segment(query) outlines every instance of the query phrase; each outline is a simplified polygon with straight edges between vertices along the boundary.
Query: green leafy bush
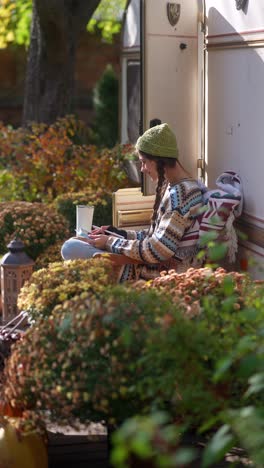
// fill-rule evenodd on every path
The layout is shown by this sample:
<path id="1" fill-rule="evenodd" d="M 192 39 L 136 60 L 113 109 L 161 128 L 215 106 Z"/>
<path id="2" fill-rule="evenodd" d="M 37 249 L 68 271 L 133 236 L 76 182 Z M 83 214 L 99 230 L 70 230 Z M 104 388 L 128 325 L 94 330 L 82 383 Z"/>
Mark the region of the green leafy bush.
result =
<path id="1" fill-rule="evenodd" d="M 222 382 L 213 381 L 214 372 L 218 363 L 225 354 L 233 350 L 239 338 L 248 334 L 254 336 L 256 327 L 263 319 L 263 313 L 250 314 L 244 312 L 257 294 L 257 286 L 246 275 L 233 272 L 229 273 L 220 267 L 214 271 L 207 268 L 202 269 L 190 269 L 185 273 L 177 275 L 173 270 L 154 280 L 147 282 L 138 282 L 134 284 L 134 289 L 146 290 L 155 288 L 165 296 L 170 298 L 175 307 L 171 309 L 171 313 L 161 319 L 161 329 L 157 332 L 149 332 L 148 347 L 145 351 L 144 361 L 145 369 L 145 376 L 138 383 L 139 392 L 144 393 L 148 392 L 152 399 L 159 405 L 166 401 L 170 402 L 170 412 L 178 419 L 183 418 L 186 423 L 189 419 L 191 425 L 198 426 L 207 420 L 215 411 L 219 411 L 225 408 L 227 403 L 232 401 L 235 407 L 239 402 L 240 395 L 245 389 L 245 380 L 239 375 L 235 366 L 230 368 Z M 183 320 L 177 316 L 177 311 L 181 312 Z"/>
<path id="2" fill-rule="evenodd" d="M 239 405 L 239 397 L 245 389 L 245 383 L 233 369 L 221 383 L 213 382 L 213 374 L 218 361 L 223 357 L 223 352 L 230 352 L 235 345 L 239 328 L 244 327 L 254 333 L 255 321 L 250 323 L 246 322 L 239 312 L 233 314 L 228 312 L 222 320 L 222 324 L 213 324 L 213 314 L 203 317 L 202 313 L 199 319 L 187 320 L 171 313 L 163 319 L 163 325 L 159 331 L 151 331 L 142 361 L 144 366 L 144 374 L 137 385 L 140 396 L 147 395 L 153 402 L 154 406 L 168 410 L 175 419 L 196 428 L 203 424 L 217 412 L 223 410 L 231 401 L 234 406 Z M 208 327 L 209 320 L 213 326 Z"/>
<path id="3" fill-rule="evenodd" d="M 136 416 L 125 421 L 122 425 L 112 436 L 113 448 L 111 455 L 111 460 L 112 464 L 115 468 L 142 467 L 173 468 L 187 466 L 197 458 L 198 450 L 195 448 L 181 446 L 182 438 L 185 428 L 172 422 L 167 414 L 163 412 L 155 412 L 147 416 Z"/>
<path id="4" fill-rule="evenodd" d="M 17 202 L 4 202 L 0 203 L 0 253 L 3 254 L 7 252 L 7 244 L 17 236 L 22 240 L 25 245 L 25 249 L 28 255 L 35 260 L 41 254 L 50 246 L 59 241 L 65 240 L 69 235 L 69 225 L 65 218 L 61 215 L 53 208 L 41 203 Z"/>
<path id="5" fill-rule="evenodd" d="M 157 282 L 159 291 L 171 295 L 181 308 L 181 313 L 191 319 L 190 335 L 186 334 L 186 329 L 172 311 L 163 317 L 164 330 L 150 330 L 148 338 L 141 361 L 142 365 L 149 361 L 139 382 L 142 392 L 152 391 L 153 408 L 157 407 L 158 398 L 165 400 L 167 391 L 167 416 L 156 412 L 126 420 L 113 436 L 112 464 L 117 468 L 140 466 L 171 467 L 184 466 L 192 461 L 203 468 L 216 465 L 235 447 L 240 447 L 233 455 L 241 466 L 254 464 L 257 468 L 262 466 L 264 441 L 263 437 L 264 417 L 264 401 L 263 397 L 264 381 L 263 337 L 264 301 L 263 287 L 244 275 L 240 276 L 233 272 L 231 276 L 222 269 L 210 274 L 208 268 L 200 271 L 191 271 L 180 278 L 172 271 L 164 275 L 162 280 Z M 210 439 L 203 454 L 193 452 L 194 440 L 202 440 L 204 446 L 207 439 Z M 154 282 L 144 284 L 144 289 L 153 288 Z M 201 340 L 203 328 L 205 341 Z M 200 443 L 197 447 L 201 453 Z M 145 372 L 149 367 L 149 375 Z M 141 281 L 137 286 L 142 287 Z"/>
<path id="6" fill-rule="evenodd" d="M 75 234 L 76 222 L 76 205 L 94 205 L 95 209 L 94 211 L 93 222 L 96 225 L 107 225 L 112 223 L 112 196 L 107 192 L 103 189 L 99 188 L 95 190 L 88 187 L 87 189 L 81 192 L 73 193 L 67 193 L 67 194 L 58 196 L 54 201 L 54 205 L 59 213 L 67 219 L 69 223 L 71 233 Z"/>
<path id="7" fill-rule="evenodd" d="M 245 391 L 239 397 L 238 404 L 234 405 L 233 402 L 229 402 L 228 407 L 218 415 L 218 422 L 223 424 L 211 438 L 204 452 L 202 467 L 206 468 L 210 466 L 214 466 L 229 450 L 233 446 L 237 446 L 245 450 L 256 467 L 261 467 L 264 457 L 264 398 L 263 394 L 264 386 L 264 330 L 263 326 L 264 320 L 264 288 L 260 285 L 258 289 L 258 294 L 251 295 L 247 308 L 245 308 L 244 313 L 247 317 L 256 317 L 255 333 L 245 335 L 240 338 L 232 350 L 219 361 L 214 376 L 214 380 L 220 383 L 225 380 L 227 375 L 235 370 L 235 376 L 238 376 L 245 381 Z"/>

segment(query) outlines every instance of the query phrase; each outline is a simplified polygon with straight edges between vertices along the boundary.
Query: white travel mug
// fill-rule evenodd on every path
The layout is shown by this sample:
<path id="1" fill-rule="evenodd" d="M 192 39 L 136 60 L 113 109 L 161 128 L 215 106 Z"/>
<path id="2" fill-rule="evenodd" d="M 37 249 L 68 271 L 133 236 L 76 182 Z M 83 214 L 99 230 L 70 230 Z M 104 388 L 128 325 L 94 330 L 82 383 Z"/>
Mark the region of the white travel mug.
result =
<path id="1" fill-rule="evenodd" d="M 90 233 L 92 229 L 93 219 L 94 210 L 94 206 L 90 205 L 77 205 L 76 208 L 76 231 L 78 235 Z"/>

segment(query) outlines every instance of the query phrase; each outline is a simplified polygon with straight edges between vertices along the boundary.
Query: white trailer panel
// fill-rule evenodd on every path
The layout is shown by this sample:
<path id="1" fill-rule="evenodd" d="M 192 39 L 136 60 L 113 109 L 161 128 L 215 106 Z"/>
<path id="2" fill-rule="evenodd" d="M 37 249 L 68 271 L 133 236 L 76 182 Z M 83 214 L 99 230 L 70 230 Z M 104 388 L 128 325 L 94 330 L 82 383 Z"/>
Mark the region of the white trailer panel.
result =
<path id="1" fill-rule="evenodd" d="M 211 186 L 218 174 L 227 169 L 235 170 L 241 176 L 244 192 L 244 210 L 240 225 L 248 236 L 248 241 L 242 243 L 241 255 L 253 256 L 263 263 L 264 251 L 264 185 L 263 181 L 264 167 L 264 133 L 263 129 L 264 115 L 264 4 L 262 0 L 247 3 L 244 10 L 236 10 L 236 1 L 218 0 L 206 0 L 206 12 L 207 34 L 206 38 L 207 60 L 207 97 L 206 101 L 207 121 L 206 181 Z"/>
<path id="2" fill-rule="evenodd" d="M 175 130 L 179 147 L 180 159 L 188 170 L 195 176 L 197 175 L 197 160 L 200 150 L 198 142 L 198 84 L 197 80 L 198 72 L 198 4 L 192 0 L 178 0 L 179 17 L 176 24 L 171 24 L 167 12 L 168 4 L 167 0 L 145 0 L 144 4 L 143 61 L 143 93 L 144 129 L 148 128 L 150 119 L 159 118 L 163 122 L 167 122 Z"/>

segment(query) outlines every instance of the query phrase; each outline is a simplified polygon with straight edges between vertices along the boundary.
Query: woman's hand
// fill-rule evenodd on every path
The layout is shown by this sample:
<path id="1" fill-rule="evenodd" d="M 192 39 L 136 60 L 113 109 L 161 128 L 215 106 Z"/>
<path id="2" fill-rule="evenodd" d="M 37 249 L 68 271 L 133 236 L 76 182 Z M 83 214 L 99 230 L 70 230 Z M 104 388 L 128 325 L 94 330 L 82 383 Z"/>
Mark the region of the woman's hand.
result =
<path id="1" fill-rule="evenodd" d="M 91 235 L 98 234 L 104 234 L 105 232 L 105 230 L 107 230 L 109 226 L 110 225 L 107 225 L 99 227 L 92 226 L 93 228 L 92 232 L 91 230 Z"/>
<path id="2" fill-rule="evenodd" d="M 89 236 L 90 237 L 86 239 L 87 242 L 96 248 L 103 250 L 105 250 L 105 248 L 107 241 L 109 238 L 109 236 L 102 234 L 94 234 L 92 231 Z"/>
<path id="3" fill-rule="evenodd" d="M 109 236 L 101 234 L 94 234 L 90 233 L 88 239 L 87 237 L 75 236 L 74 239 L 77 239 L 81 241 L 89 244 L 95 247 L 96 248 L 103 250 L 105 250 L 105 246 L 107 241 L 109 238 Z"/>

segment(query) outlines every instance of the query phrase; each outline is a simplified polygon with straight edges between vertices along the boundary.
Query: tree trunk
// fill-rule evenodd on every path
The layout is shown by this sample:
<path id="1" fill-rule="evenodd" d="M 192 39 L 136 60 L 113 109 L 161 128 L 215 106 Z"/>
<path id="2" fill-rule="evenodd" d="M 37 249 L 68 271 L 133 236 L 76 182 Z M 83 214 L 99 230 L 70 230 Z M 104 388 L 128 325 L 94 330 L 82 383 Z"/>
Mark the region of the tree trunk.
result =
<path id="1" fill-rule="evenodd" d="M 23 114 L 23 126 L 31 122 L 41 122 L 50 124 L 60 117 L 72 112 L 74 95 L 74 80 L 76 49 L 79 36 L 84 30 L 90 18 L 101 0 L 33 0 L 33 11 L 31 31 L 31 37 L 27 67 Z"/>

